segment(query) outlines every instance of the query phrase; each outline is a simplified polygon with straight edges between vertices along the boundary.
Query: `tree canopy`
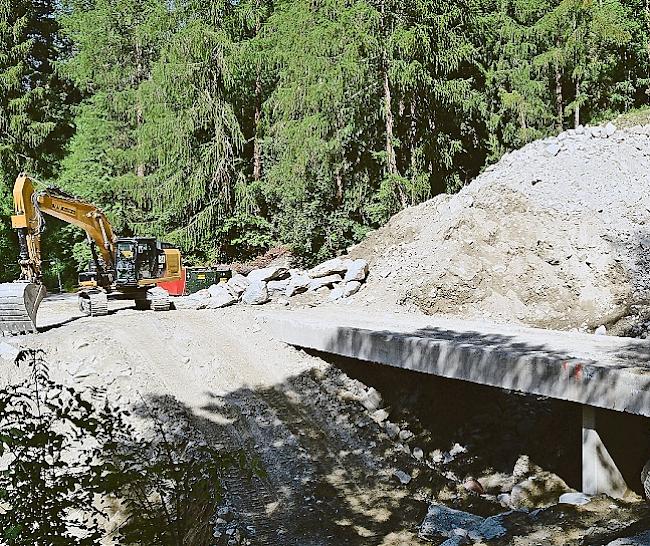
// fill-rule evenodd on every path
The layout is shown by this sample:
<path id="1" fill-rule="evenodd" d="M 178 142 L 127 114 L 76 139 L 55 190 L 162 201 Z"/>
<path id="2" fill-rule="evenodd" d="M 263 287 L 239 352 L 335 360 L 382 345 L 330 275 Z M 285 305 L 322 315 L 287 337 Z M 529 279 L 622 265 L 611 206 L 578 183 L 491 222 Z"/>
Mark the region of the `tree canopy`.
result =
<path id="1" fill-rule="evenodd" d="M 248 259 L 275 244 L 287 244 L 306 262 L 314 262 L 345 249 L 400 210 L 443 192 L 454 192 L 505 152 L 552 133 L 648 104 L 649 12 L 640 0 L 417 0 L 405 3 L 392 0 L 111 0 L 0 0 L 0 172 L 4 179 L 0 196 L 0 249 L 6 265 L 15 262 L 14 236 L 8 228 L 12 179 L 22 170 L 103 207 L 120 234 L 153 235 L 179 245 L 189 263 Z M 47 248 L 59 263 L 73 263 L 72 245 L 84 238 L 55 224 Z M 11 277 L 10 266 L 0 276 Z"/>

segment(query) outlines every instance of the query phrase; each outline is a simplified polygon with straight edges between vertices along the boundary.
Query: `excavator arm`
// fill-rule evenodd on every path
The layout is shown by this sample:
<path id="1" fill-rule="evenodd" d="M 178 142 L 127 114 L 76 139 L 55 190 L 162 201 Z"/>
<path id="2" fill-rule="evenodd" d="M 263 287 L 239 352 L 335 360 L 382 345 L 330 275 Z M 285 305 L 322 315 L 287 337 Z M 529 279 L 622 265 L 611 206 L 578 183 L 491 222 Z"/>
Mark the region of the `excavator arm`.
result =
<path id="1" fill-rule="evenodd" d="M 91 244 L 94 260 L 101 277 L 114 269 L 114 247 L 116 239 L 109 221 L 98 208 L 54 189 L 49 188 L 37 192 L 31 179 L 26 174 L 20 174 L 16 180 L 13 191 L 15 214 L 11 216 L 12 226 L 17 230 L 20 248 L 19 263 L 22 272 L 18 282 L 0 284 L 0 330 L 12 332 L 36 331 L 35 319 L 37 310 L 46 293 L 43 278 L 40 239 L 44 224 L 43 213 L 84 229 Z M 98 250 L 103 263 L 99 262 Z"/>
<path id="2" fill-rule="evenodd" d="M 113 269 L 115 237 L 110 223 L 102 211 L 93 205 L 84 202 L 51 188 L 36 192 L 32 181 L 26 174 L 20 174 L 16 180 L 13 192 L 15 213 L 12 217 L 12 227 L 18 231 L 20 250 L 21 280 L 36 283 L 42 283 L 42 276 L 40 246 L 40 237 L 43 227 L 43 213 L 81 228 L 85 231 L 89 240 L 99 251 L 104 263 L 104 267 L 109 270 Z"/>

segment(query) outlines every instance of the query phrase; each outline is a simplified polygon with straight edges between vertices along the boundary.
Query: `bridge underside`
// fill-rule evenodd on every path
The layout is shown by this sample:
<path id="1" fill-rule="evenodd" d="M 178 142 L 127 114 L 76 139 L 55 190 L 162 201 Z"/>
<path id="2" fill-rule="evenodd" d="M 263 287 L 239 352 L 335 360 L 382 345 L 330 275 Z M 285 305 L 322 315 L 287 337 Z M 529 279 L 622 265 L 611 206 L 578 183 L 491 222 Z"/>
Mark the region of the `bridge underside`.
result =
<path id="1" fill-rule="evenodd" d="M 502 324 L 494 324 L 420 315 L 368 314 L 361 310 L 340 308 L 268 313 L 262 316 L 266 327 L 275 338 L 292 345 L 357 359 L 479 384 L 579 403 L 583 408 L 583 489 L 586 494 L 606 493 L 616 497 L 623 496 L 628 487 L 616 462 L 616 453 L 622 451 L 605 440 L 610 436 L 611 420 L 608 416 L 613 412 L 650 418 L 650 344 L 644 340 L 545 330 Z M 628 438 L 629 445 L 635 444 L 635 438 Z"/>

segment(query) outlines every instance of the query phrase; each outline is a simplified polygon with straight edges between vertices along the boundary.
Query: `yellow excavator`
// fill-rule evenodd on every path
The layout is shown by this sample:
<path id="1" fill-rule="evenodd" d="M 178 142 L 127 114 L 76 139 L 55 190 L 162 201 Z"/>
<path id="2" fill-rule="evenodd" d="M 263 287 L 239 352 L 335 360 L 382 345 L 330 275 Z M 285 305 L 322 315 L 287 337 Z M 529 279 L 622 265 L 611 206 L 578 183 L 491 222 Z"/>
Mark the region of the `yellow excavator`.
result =
<path id="1" fill-rule="evenodd" d="M 16 333 L 36 332 L 36 316 L 39 305 L 46 294 L 43 278 L 40 244 L 40 237 L 44 227 L 44 213 L 83 229 L 90 244 L 92 259 L 89 270 L 79 274 L 79 307 L 86 315 L 99 316 L 108 314 L 108 299 L 134 299 L 137 308 L 164 311 L 170 308 L 169 292 L 156 285 L 181 279 L 182 271 L 180 251 L 168 244 L 146 237 L 119 238 L 115 235 L 108 219 L 98 208 L 51 187 L 36 192 L 32 179 L 25 174 L 19 174 L 13 189 L 15 213 L 11 218 L 13 228 L 17 230 L 20 251 L 19 262 L 21 273 L 18 281 L 0 284 L 0 331 Z"/>

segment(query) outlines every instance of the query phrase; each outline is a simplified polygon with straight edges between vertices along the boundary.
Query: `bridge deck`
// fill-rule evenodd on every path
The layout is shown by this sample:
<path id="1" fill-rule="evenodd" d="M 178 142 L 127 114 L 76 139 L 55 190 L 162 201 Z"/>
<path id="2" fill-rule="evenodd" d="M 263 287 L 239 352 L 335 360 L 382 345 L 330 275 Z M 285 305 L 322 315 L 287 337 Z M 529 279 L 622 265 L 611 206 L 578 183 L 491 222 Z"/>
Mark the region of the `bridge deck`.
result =
<path id="1" fill-rule="evenodd" d="M 460 380 L 580 403 L 585 405 L 646 416 L 650 416 L 650 341 L 561 331 L 553 331 L 509 325 L 467 321 L 422 315 L 366 314 L 363 310 L 339 308 L 268 312 L 262 316 L 266 326 L 274 337 L 292 345 Z"/>

